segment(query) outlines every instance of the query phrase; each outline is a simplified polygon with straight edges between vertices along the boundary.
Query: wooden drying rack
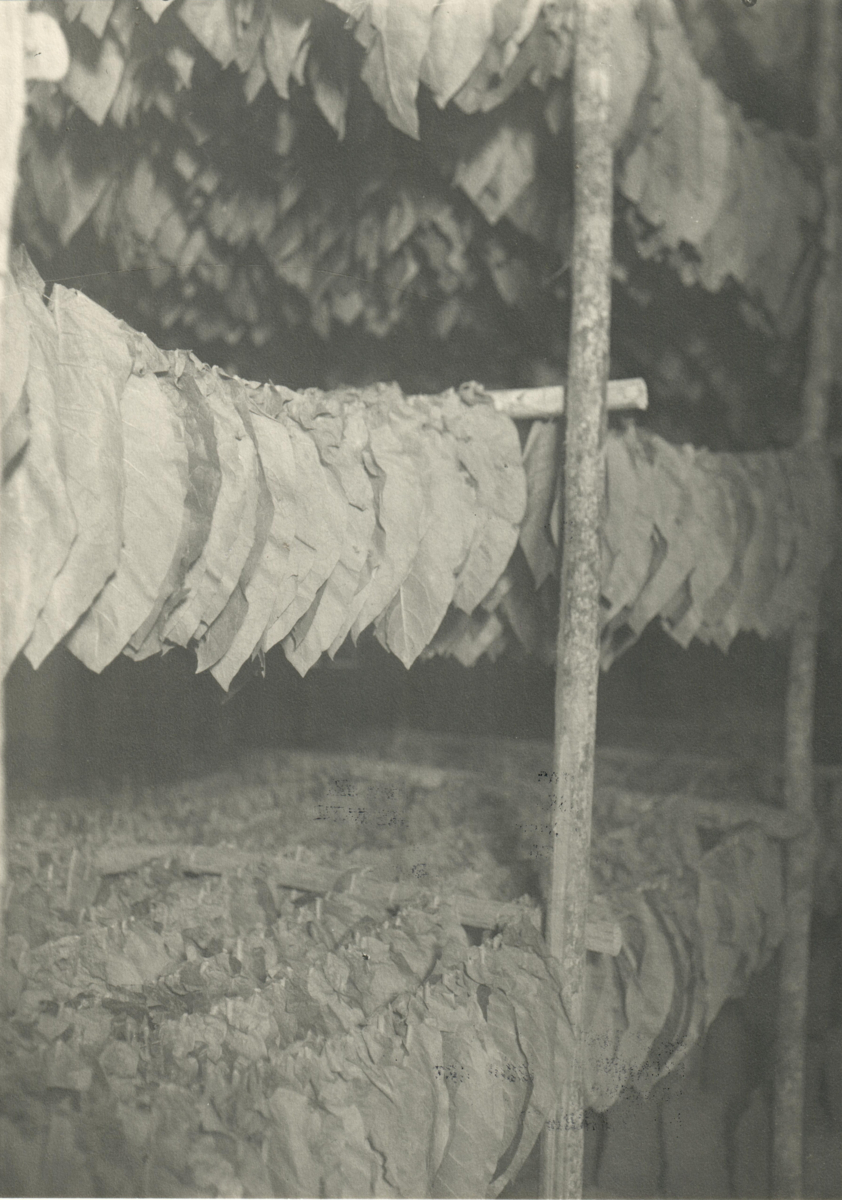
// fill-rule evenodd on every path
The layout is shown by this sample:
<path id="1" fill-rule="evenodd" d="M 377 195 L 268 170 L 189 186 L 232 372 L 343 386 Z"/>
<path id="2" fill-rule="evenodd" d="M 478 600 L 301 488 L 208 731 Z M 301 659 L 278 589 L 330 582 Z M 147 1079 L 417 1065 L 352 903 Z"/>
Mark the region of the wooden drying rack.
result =
<path id="1" fill-rule="evenodd" d="M 91 864 L 102 876 L 119 875 L 137 870 L 155 860 L 177 863 L 183 872 L 221 876 L 233 871 L 262 870 L 275 886 L 317 896 L 350 895 L 387 910 L 409 905 L 438 907 L 443 899 L 462 925 L 491 930 L 503 922 L 525 918 L 541 929 L 543 922 L 543 908 L 526 900 L 505 902 L 458 893 L 448 893 L 446 897 L 414 881 L 383 882 L 370 876 L 367 868 L 339 870 L 302 861 L 299 847 L 295 856 L 239 850 L 228 846 L 198 846 L 187 843 L 135 843 L 101 847 Z M 788 841 L 805 833 L 805 820 L 799 814 L 760 803 L 740 803 L 678 794 L 658 798 L 680 807 L 688 820 L 700 827 L 724 831 L 748 824 L 756 824 L 770 839 Z M 586 950 L 615 956 L 620 953 L 623 933 L 606 897 L 598 893 L 590 896 L 586 936 Z M 486 790 L 500 791 L 499 784 L 492 783 L 476 772 L 446 768 L 432 768 L 450 781 L 470 783 Z M 545 800 L 545 795 L 538 785 L 527 782 L 520 785 Z"/>

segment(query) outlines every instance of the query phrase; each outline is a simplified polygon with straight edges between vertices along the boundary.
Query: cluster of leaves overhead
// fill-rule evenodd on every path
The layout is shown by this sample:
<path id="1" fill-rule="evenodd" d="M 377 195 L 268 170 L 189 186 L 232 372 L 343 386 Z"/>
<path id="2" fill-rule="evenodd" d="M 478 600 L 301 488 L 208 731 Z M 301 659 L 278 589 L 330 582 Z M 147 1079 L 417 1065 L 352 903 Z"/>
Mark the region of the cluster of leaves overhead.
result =
<path id="1" fill-rule="evenodd" d="M 7 304 L 8 372 L 2 396 L 4 463 L 4 670 L 22 648 L 35 667 L 62 640 L 85 665 L 99 672 L 121 651 L 139 660 L 175 645 L 194 647 L 199 665 L 227 688 L 242 667 L 278 643 L 300 673 L 372 625 L 378 640 L 408 667 L 423 653 L 451 654 L 467 665 L 504 647 L 511 629 L 528 650 L 552 654 L 555 603 L 547 605 L 547 582 L 557 569 L 560 521 L 558 424 L 534 421 L 522 450 L 515 423 L 496 411 L 481 387 L 406 398 L 394 384 L 325 392 L 243 382 L 181 351 L 165 352 L 85 296 L 57 285 L 45 306 L 42 280 L 21 255 Z M 607 666 L 657 616 L 683 646 L 696 636 L 726 647 L 741 628 L 767 636 L 787 630 L 818 592 L 837 537 L 836 493 L 831 465 L 819 445 L 743 456 L 676 448 L 633 427 L 608 439 L 606 508 L 602 529 L 603 664 Z"/>
<path id="2" fill-rule="evenodd" d="M 33 246 L 55 235 L 64 244 L 88 221 L 109 247 L 139 293 L 137 318 L 178 324 L 200 340 L 268 340 L 276 324 L 308 322 L 323 333 L 351 323 L 381 336 L 399 322 L 417 320 L 420 300 L 428 327 L 439 337 L 476 322 L 476 291 L 491 285 L 505 304 L 527 308 L 552 292 L 548 279 L 568 263 L 571 230 L 569 81 L 572 7 L 568 0 L 470 0 L 442 5 L 426 0 L 341 0 L 183 0 L 86 4 L 48 0 L 71 41 L 72 67 L 62 85 L 37 84 L 22 162 L 21 232 Z M 612 135 L 617 148 L 617 186 L 626 203 L 621 217 L 636 253 L 673 262 L 685 282 L 716 290 L 735 280 L 773 330 L 787 336 L 800 326 L 814 259 L 811 229 L 818 216 L 818 194 L 785 136 L 748 122 L 701 72 L 677 13 L 667 0 L 615 5 Z M 534 249 L 505 235 L 506 224 L 521 232 Z"/>
<path id="3" fill-rule="evenodd" d="M 333 326 L 354 324 L 381 336 L 401 320 L 408 298 L 426 302 L 425 318 L 438 337 L 477 320 L 465 298 L 486 268 L 483 222 L 376 109 L 358 78 L 359 56 L 343 27 L 343 15 L 327 3 L 314 3 L 301 12 L 279 3 L 253 5 L 251 35 L 236 43 L 227 0 L 218 5 L 145 6 L 158 25 L 126 0 L 115 4 L 58 6 L 73 52 L 73 67 L 61 87 L 36 87 L 31 96 L 32 113 L 22 158 L 21 228 L 28 241 L 48 252 L 44 237 L 50 230 L 65 245 L 87 221 L 115 255 L 117 269 L 129 273 L 141 293 L 140 314 L 164 328 L 177 323 L 201 340 L 266 342 L 278 324 L 310 323 L 325 337 Z"/>
<path id="4" fill-rule="evenodd" d="M 792 445 L 799 437 L 801 417 L 799 402 L 808 339 L 802 333 L 792 339 L 775 338 L 751 319 L 743 294 L 732 284 L 716 295 L 682 285 L 677 276 L 654 262 L 637 259 L 626 235 L 615 240 L 615 254 L 625 282 L 614 286 L 612 310 L 612 373 L 618 376 L 640 374 L 646 378 L 650 404 L 645 424 L 673 443 L 687 441 L 716 450 L 751 450 Z"/>
<path id="5" fill-rule="evenodd" d="M 213 1191 L 228 1195 L 497 1195 L 515 1178 L 550 1113 L 574 1046 L 553 963 L 530 922 L 512 923 L 474 946 L 447 906 L 425 904 L 420 878 L 417 901 L 390 915 L 341 885 L 349 866 L 388 878 L 388 847 L 430 858 L 430 868 L 469 868 L 485 892 L 492 888 L 486 837 L 469 837 L 462 821 L 471 807 L 482 826 L 483 788 L 460 772 L 437 771 L 439 785 L 421 787 L 391 770 L 388 803 L 380 803 L 371 764 L 358 759 L 328 768 L 284 755 L 253 778 L 209 777 L 195 791 L 182 785 L 131 806 L 136 843 L 106 830 L 87 799 L 75 816 L 76 843 L 70 848 L 56 804 L 25 808 L 14 822 L 12 873 L 16 884 L 9 920 L 0 1105 L 6 1178 L 32 1182 L 21 1194 L 40 1194 L 54 1171 L 82 1192 Z M 750 973 L 765 964 L 783 934 L 782 871 L 780 850 L 753 825 L 701 835 L 691 812 L 677 801 L 619 789 L 596 790 L 592 887 L 622 922 L 623 940 L 619 955 L 589 954 L 586 1014 L 585 1102 L 602 1112 L 631 1086 L 645 1092 L 699 1042 L 726 998 L 742 994 Z M 302 862 L 314 859 L 336 869 L 337 887 L 324 898 L 289 893 L 273 880 L 272 852 L 314 825 L 325 775 L 335 781 L 338 769 L 344 791 L 364 804 L 321 832 L 319 847 L 301 847 Z M 143 859 L 143 836 L 190 813 L 206 835 L 256 847 L 251 868 L 198 876 L 189 854 Z M 521 789 L 504 802 L 522 822 L 519 852 L 546 858 L 553 836 Z M 407 838 L 403 820 L 435 837 L 420 847 Z M 35 1149 L 47 1123 L 53 1131 L 46 1163 Z M 126 850 L 142 852 L 133 869 L 116 865 Z M 393 823 L 380 827 L 376 818 L 388 809 Z"/>
<path id="6" fill-rule="evenodd" d="M 694 55 L 705 73 L 714 79 L 726 97 L 737 103 L 748 118 L 761 120 L 770 127 L 803 136 L 811 136 L 814 131 L 816 9 L 808 6 L 773 3 L 755 6 L 750 15 L 725 0 L 675 0 Z"/>

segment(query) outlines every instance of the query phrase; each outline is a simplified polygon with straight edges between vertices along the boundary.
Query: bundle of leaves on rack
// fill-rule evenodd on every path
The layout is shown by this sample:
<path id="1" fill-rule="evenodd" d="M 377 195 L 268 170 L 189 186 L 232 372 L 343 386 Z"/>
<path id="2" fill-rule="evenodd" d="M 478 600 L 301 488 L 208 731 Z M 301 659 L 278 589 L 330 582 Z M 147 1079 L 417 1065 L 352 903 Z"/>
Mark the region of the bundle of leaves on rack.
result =
<path id="1" fill-rule="evenodd" d="M 782 634 L 809 605 L 838 546 L 838 497 L 831 460 L 818 445 L 802 445 L 781 451 L 732 454 L 675 446 L 633 425 L 621 436 L 609 436 L 606 445 L 606 507 L 601 533 L 602 579 L 602 664 L 604 668 L 635 641 L 656 615 L 674 639 L 686 648 L 694 637 L 726 651 L 738 631 L 752 631 L 765 638 Z M 550 636 L 546 616 L 552 609 L 539 603 L 535 593 L 557 569 L 560 528 L 559 462 L 561 431 L 557 422 L 534 421 L 523 448 L 530 500 L 518 539 L 535 585 L 513 587 L 510 603 L 514 627 L 526 630 L 523 641 L 537 648 Z"/>
<path id="2" fill-rule="evenodd" d="M 226 689 L 243 666 L 279 642 L 300 673 L 368 628 L 408 667 L 428 648 L 470 661 L 501 648 L 510 626 L 530 651 L 548 642 L 544 585 L 556 565 L 559 521 L 556 425 L 535 421 L 522 451 L 515 422 L 495 410 L 477 385 L 435 396 L 405 397 L 393 384 L 328 393 L 241 381 L 178 351 L 165 353 L 80 293 L 57 286 L 45 306 L 42 280 L 21 257 L 7 308 L 3 403 L 4 667 L 22 650 L 36 667 L 59 641 L 98 672 L 121 652 L 139 660 L 177 645 L 194 647 L 199 671 L 209 669 Z M 608 440 L 606 508 L 603 529 L 604 665 L 657 615 L 683 645 L 698 635 L 726 647 L 740 628 L 768 635 L 786 630 L 816 592 L 833 550 L 837 524 L 832 466 L 819 446 L 744 456 L 679 449 L 633 428 Z"/>
<path id="3" fill-rule="evenodd" d="M 109 248 L 131 289 L 115 284 L 105 296 L 109 307 L 128 306 L 140 324 L 176 326 L 192 340 L 267 343 L 277 327 L 309 323 L 323 335 L 349 325 L 380 335 L 420 316 L 434 338 L 490 322 L 487 291 L 526 311 L 548 307 L 569 259 L 571 224 L 570 80 L 572 5 L 566 0 L 470 0 L 442 5 L 428 0 L 316 0 L 304 5 L 285 0 L 113 0 L 47 0 L 70 41 L 71 69 L 61 84 L 37 84 L 21 158 L 20 234 L 48 257 L 84 229 Z M 681 15 L 668 0 L 623 1 L 614 6 L 612 134 L 617 150 L 617 184 L 630 256 L 669 260 L 685 282 L 716 291 L 736 282 L 757 324 L 785 338 L 800 328 L 816 259 L 815 233 L 820 205 L 807 146 L 792 133 L 750 122 L 701 70 L 688 37 L 706 18 L 692 5 Z M 752 63 L 780 61 L 796 39 L 792 28 L 766 20 Z M 618 285 L 640 302 L 631 262 L 617 263 Z M 750 53 L 754 14 L 745 29 L 726 31 Z"/>
<path id="4" fill-rule="evenodd" d="M 515 1177 L 551 1110 L 573 1046 L 554 965 L 531 921 L 511 922 L 474 945 L 442 896 L 455 876 L 485 896 L 512 885 L 516 857 L 545 863 L 552 840 L 536 785 L 492 790 L 480 774 L 294 753 L 266 756 L 250 768 L 142 794 L 124 810 L 83 797 L 26 801 L 12 813 L 9 961 L 0 1016 L 0 1122 L 6 1179 L 17 1180 L 19 1194 L 39 1194 L 60 1178 L 87 1194 L 216 1192 L 227 1195 L 496 1195 Z M 592 888 L 622 922 L 620 953 L 589 955 L 585 1102 L 601 1112 L 631 1086 L 644 1092 L 697 1044 L 727 997 L 741 994 L 751 972 L 765 964 L 782 931 L 781 859 L 776 841 L 726 802 L 719 805 L 720 822 L 701 815 L 687 798 L 657 797 L 602 785 L 596 791 Z M 279 887 L 273 863 L 300 837 L 299 862 L 334 872 L 335 886 L 324 897 Z M 413 861 L 417 895 L 388 912 L 354 889 L 352 874 L 371 871 L 384 881 Z M 161 856 L 146 840 L 182 834 L 189 823 L 195 838 Z M 217 842 L 220 865 L 208 867 L 194 857 Z M 503 840 L 489 811 L 515 833 Z"/>
<path id="5" fill-rule="evenodd" d="M 6 408 L 11 473 L 4 489 L 4 644 L 7 664 L 23 645 L 36 666 L 61 638 L 90 669 L 99 671 L 121 651 L 139 659 L 173 645 L 195 645 L 200 670 L 209 668 L 226 687 L 244 662 L 281 641 L 289 658 L 303 674 L 324 651 L 335 652 L 350 632 L 355 638 L 373 622 L 378 638 L 408 666 L 431 640 L 451 602 L 470 612 L 497 582 L 514 548 L 527 497 L 515 425 L 486 405 L 466 405 L 456 394 L 405 399 L 394 386 L 334 395 L 242 383 L 182 353 L 165 354 L 82 295 L 57 287 L 46 309 L 39 282 L 30 277 L 12 303 L 19 370 Z"/>
<path id="6" fill-rule="evenodd" d="M 655 798 L 617 788 L 600 793 L 594 808 L 595 833 L 592 855 L 592 889 L 605 897 L 623 929 L 623 945 L 619 956 L 589 956 L 586 1027 L 586 1103 L 600 1112 L 617 1101 L 629 1085 L 644 1093 L 678 1064 L 699 1041 L 727 998 L 742 996 L 752 974 L 766 965 L 784 933 L 783 880 L 780 846 L 746 815 L 740 824 L 734 812 L 730 829 L 723 803 L 720 822 L 695 810 L 692 797 Z"/>

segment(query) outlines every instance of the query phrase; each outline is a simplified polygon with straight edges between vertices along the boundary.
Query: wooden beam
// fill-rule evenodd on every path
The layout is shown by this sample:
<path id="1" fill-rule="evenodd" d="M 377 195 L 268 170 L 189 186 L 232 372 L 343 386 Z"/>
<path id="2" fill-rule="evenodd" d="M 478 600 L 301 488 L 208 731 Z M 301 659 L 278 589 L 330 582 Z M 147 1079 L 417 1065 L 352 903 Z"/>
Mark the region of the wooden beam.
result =
<path id="1" fill-rule="evenodd" d="M 485 389 L 480 384 L 464 384 L 459 393 L 473 399 L 487 398 L 496 410 L 515 419 L 551 419 L 562 415 L 565 410 L 566 389 L 563 385 L 501 390 Z M 607 387 L 607 407 L 609 411 L 637 410 L 642 411 L 648 408 L 648 394 L 646 382 L 641 377 L 609 381 Z"/>

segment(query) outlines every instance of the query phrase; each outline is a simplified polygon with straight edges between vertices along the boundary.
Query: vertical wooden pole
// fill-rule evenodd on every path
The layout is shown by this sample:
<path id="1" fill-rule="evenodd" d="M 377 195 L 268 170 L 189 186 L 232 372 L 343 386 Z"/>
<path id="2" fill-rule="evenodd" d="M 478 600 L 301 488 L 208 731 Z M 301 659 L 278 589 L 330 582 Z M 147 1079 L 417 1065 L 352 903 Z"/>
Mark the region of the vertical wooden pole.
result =
<path id="1" fill-rule="evenodd" d="M 794 1198 L 802 1196 L 803 1120 L 808 965 L 815 841 L 812 833 L 790 841 L 786 850 L 786 934 L 781 946 L 775 1057 L 773 1163 L 773 1188 L 776 1197 Z M 787 809 L 812 815 L 813 771 L 812 755 L 814 686 L 816 661 L 816 623 L 803 617 L 791 635 L 785 718 L 785 801 Z"/>
<path id="2" fill-rule="evenodd" d="M 599 648 L 598 644 L 600 577 L 599 526 L 604 487 L 605 398 L 608 369 L 612 243 L 612 150 L 609 138 L 611 0 L 577 0 L 574 73 L 575 210 L 572 271 L 573 275 L 564 478 L 564 527 L 555 704 L 553 859 L 547 924 L 549 949 L 560 963 L 563 1001 L 573 1026 L 575 1053 L 564 1078 L 558 1080 L 559 1104 L 544 1133 L 542 1143 L 541 1189 L 543 1197 L 578 1197 L 582 1191 L 585 928 L 587 913 Z"/>
<path id="3" fill-rule="evenodd" d="M 3 334 L 12 214 L 17 178 L 18 146 L 24 118 L 25 92 L 24 27 L 27 5 L 21 0 L 0 3 L 0 379 L 7 368 L 3 358 Z M 6 890 L 4 718 L 5 713 L 3 679 L 0 675 L 0 951 L 3 945 L 4 901 Z M 0 579 L 2 579 L 2 526 L 0 522 Z"/>
<path id="4" fill-rule="evenodd" d="M 803 395 L 802 441 L 822 440 L 826 433 L 830 392 L 840 367 L 837 348 L 842 334 L 842 284 L 842 116 L 842 49 L 842 5 L 839 0 L 820 0 L 817 44 L 816 97 L 818 140 L 823 157 L 825 210 L 822 269 L 813 299 L 809 356 Z M 808 968 L 815 840 L 813 832 L 788 844 L 786 863 L 786 933 L 781 949 L 775 1064 L 773 1163 L 773 1187 L 776 1197 L 803 1196 L 803 1126 Z M 818 596 L 814 611 L 802 616 L 792 633 L 786 703 L 785 802 L 788 810 L 813 817 L 813 736 L 818 617 Z"/>
<path id="5" fill-rule="evenodd" d="M 18 152 L 25 119 L 26 78 L 57 81 L 63 78 L 69 66 L 68 49 L 62 32 L 56 20 L 44 12 L 29 13 L 27 0 L 0 0 L 0 384 L 9 365 L 4 360 L 7 349 L 3 336 L 8 279 L 10 240 L 18 173 Z M 4 680 L 0 673 L 0 950 L 3 944 L 4 897 L 6 889 L 4 715 Z M 0 519 L 0 585 L 2 585 L 2 523 Z M 0 441 L 2 437 L 2 421 L 0 421 Z M 0 641 L 4 633 L 0 627 Z"/>

